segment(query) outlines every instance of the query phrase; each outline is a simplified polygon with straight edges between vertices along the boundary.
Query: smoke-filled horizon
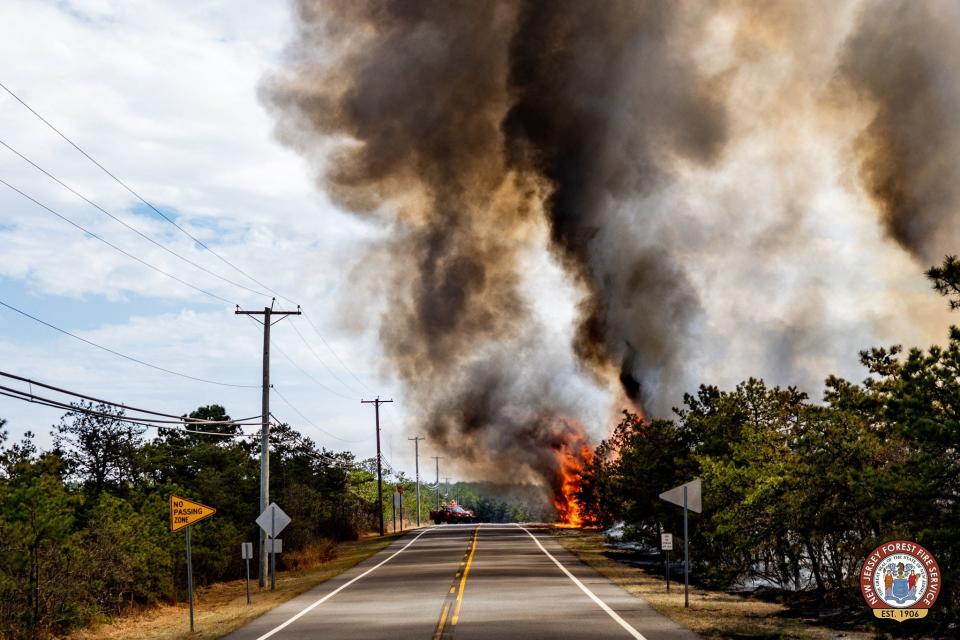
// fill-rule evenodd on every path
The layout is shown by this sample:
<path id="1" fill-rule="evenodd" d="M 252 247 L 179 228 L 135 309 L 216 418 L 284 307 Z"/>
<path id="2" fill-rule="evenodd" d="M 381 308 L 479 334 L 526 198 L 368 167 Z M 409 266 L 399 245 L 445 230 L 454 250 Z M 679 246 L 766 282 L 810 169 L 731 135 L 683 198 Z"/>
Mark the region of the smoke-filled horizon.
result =
<path id="1" fill-rule="evenodd" d="M 350 293 L 385 301 L 378 332 L 389 372 L 400 379 L 417 428 L 454 458 L 477 470 L 541 478 L 558 491 L 564 458 L 581 455 L 582 445 L 598 432 L 595 390 L 608 394 L 601 416 L 627 405 L 662 417 L 699 383 L 760 374 L 777 383 L 811 385 L 876 341 L 931 340 L 942 317 L 937 299 L 925 297 L 921 271 L 955 245 L 959 183 L 953 156 L 960 144 L 951 116 L 960 104 L 954 61 L 960 13 L 955 5 L 937 2 L 706 3 L 537 1 L 462 2 L 301 1 L 294 4 L 297 30 L 283 67 L 264 82 L 263 98 L 277 116 L 279 138 L 317 166 L 318 186 L 344 208 L 390 229 L 355 265 Z M 560 274 L 563 303 L 573 309 L 571 324 L 559 326 L 543 308 L 543 283 L 530 267 L 539 261 Z"/>

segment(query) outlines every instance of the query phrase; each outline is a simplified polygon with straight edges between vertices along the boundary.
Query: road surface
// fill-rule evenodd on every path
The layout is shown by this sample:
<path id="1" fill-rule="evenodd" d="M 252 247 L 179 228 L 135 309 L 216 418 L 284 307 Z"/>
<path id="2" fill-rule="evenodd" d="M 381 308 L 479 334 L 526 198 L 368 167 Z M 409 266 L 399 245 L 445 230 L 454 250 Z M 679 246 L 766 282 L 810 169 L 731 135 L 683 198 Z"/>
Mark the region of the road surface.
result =
<path id="1" fill-rule="evenodd" d="M 445 525 L 411 532 L 365 562 L 276 608 L 227 637 L 231 640 L 296 640 L 317 638 L 339 640 L 428 639 L 531 639 L 600 640 L 605 639 L 694 640 L 696 635 L 652 610 L 644 601 L 634 597 L 574 558 L 547 534 L 515 525 L 484 525 Z"/>

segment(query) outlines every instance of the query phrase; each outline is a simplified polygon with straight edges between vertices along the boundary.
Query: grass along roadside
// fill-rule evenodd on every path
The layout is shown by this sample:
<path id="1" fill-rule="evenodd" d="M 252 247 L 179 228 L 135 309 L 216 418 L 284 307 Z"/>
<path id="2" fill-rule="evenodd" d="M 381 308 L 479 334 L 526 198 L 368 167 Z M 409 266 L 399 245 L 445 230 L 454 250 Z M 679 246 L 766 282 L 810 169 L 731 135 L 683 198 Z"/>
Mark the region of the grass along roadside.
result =
<path id="1" fill-rule="evenodd" d="M 162 605 L 116 619 L 104 624 L 79 631 L 67 636 L 68 640 L 146 640 L 209 639 L 222 637 L 288 600 L 340 574 L 383 549 L 398 538 L 400 534 L 389 534 L 381 538 L 375 535 L 352 542 L 338 544 L 334 558 L 307 570 L 278 572 L 275 591 L 259 590 L 255 578 L 251 578 L 252 604 L 246 605 L 245 580 L 239 580 L 215 584 L 195 590 L 195 633 L 189 633 L 189 611 L 187 603 L 172 605 Z"/>
<path id="2" fill-rule="evenodd" d="M 561 545 L 597 571 L 632 594 L 645 600 L 657 611 L 682 624 L 704 638 L 745 640 L 750 639 L 800 639 L 823 640 L 837 638 L 856 640 L 869 640 L 876 637 L 873 633 L 831 629 L 802 618 L 782 616 L 788 610 L 783 605 L 690 586 L 690 607 L 684 609 L 682 575 L 679 584 L 674 583 L 669 594 L 665 590 L 663 578 L 649 575 L 642 570 L 610 559 L 604 555 L 604 538 L 601 532 L 572 529 L 554 529 L 552 533 Z"/>

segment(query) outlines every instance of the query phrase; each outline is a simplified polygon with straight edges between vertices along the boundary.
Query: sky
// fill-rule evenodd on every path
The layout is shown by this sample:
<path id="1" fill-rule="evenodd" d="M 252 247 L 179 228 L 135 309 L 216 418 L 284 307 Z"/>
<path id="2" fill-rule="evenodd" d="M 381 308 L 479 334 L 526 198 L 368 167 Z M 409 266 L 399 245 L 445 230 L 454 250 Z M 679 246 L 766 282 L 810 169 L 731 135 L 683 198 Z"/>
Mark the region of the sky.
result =
<path id="1" fill-rule="evenodd" d="M 316 188 L 304 161 L 273 140 L 273 121 L 257 97 L 259 82 L 281 55 L 292 25 L 285 3 L 231 2 L 5 2 L 0 5 L 0 81 L 153 205 L 243 271 L 304 308 L 309 320 L 295 316 L 275 325 L 271 380 L 277 386 L 270 409 L 279 419 L 295 423 L 321 446 L 373 456 L 374 411 L 359 399 L 398 395 L 388 376 L 382 375 L 375 335 L 365 323 L 339 313 L 351 296 L 343 280 L 359 244 L 381 232 L 335 209 Z M 81 337 L 161 367 L 232 384 L 259 385 L 263 330 L 252 319 L 234 315 L 234 305 L 261 310 L 271 299 L 225 283 L 161 250 L 56 184 L 5 147 L 0 147 L 0 178 L 46 206 L 141 259 L 229 302 L 207 296 L 164 276 L 86 234 L 0 184 L 0 300 Z M 0 369 L 109 400 L 180 414 L 209 403 L 223 404 L 234 418 L 260 415 L 260 390 L 198 383 L 125 361 L 3 309 L 0 314 Z M 115 216 L 204 268 L 258 291 L 263 289 L 200 247 L 107 176 L 7 94 L 0 95 L 0 140 Z M 44 447 L 60 412 L 0 397 L 0 412 L 12 440 L 31 429 Z M 394 465 L 413 468 L 403 428 L 404 410 L 400 396 L 381 412 L 385 455 Z M 292 309 L 290 301 L 278 300 L 276 309 Z"/>
<path id="2" fill-rule="evenodd" d="M 352 451 L 362 459 L 374 455 L 374 411 L 360 399 L 393 398 L 380 412 L 386 461 L 411 475 L 416 416 L 382 356 L 377 333 L 388 306 L 369 294 L 370 267 L 357 268 L 391 231 L 380 218 L 353 216 L 330 203 L 308 161 L 276 140 L 275 119 L 259 96 L 265 78 L 282 66 L 293 28 L 287 2 L 177 2 L 8 0 L 0 4 L 0 81 L 177 224 L 217 252 L 206 251 L 90 162 L 4 91 L 0 90 L 0 179 L 130 255 L 124 255 L 0 183 L 0 301 L 98 344 L 166 369 L 241 387 L 196 382 L 118 358 L 0 307 L 0 369 L 108 400 L 181 415 L 205 404 L 222 403 L 234 418 L 260 414 L 261 327 L 233 308 L 262 309 L 278 291 L 280 310 L 302 305 L 307 317 L 290 317 L 274 327 L 271 411 L 329 449 Z M 883 233 L 875 207 L 860 185 L 848 151 L 873 114 L 861 105 L 825 108 L 838 56 L 854 22 L 849 7 L 833 16 L 828 30 L 815 19 L 775 55 L 753 55 L 734 38 L 736 20 L 720 14 L 692 54 L 699 66 L 726 78 L 730 141 L 721 160 L 710 166 L 682 166 L 668 188 L 622 208 L 625 221 L 639 205 L 650 212 L 646 225 L 615 241 L 657 242 L 683 264 L 702 309 L 687 350 L 686 391 L 704 381 L 728 387 L 753 374 L 775 384 L 798 384 L 816 398 L 828 373 L 862 379 L 856 351 L 879 344 L 923 345 L 942 340 L 952 317 L 921 275 L 926 266 Z M 543 227 L 521 267 L 522 289 L 544 328 L 549 368 L 567 396 L 576 396 L 592 434 L 601 438 L 619 409 L 616 389 L 605 389 L 581 370 L 568 345 L 576 325 L 579 294 L 550 256 Z M 29 429 L 45 447 L 59 411 L 0 397 L 0 416 L 14 441 Z M 147 241 L 38 172 L 19 153 L 124 222 L 196 264 L 238 284 L 228 284 Z M 203 293 L 147 267 L 136 258 L 186 281 Z M 422 463 L 437 452 L 427 440 L 420 449 Z M 678 394 L 661 400 L 666 407 L 680 403 Z M 218 254 L 256 280 L 233 270 Z"/>

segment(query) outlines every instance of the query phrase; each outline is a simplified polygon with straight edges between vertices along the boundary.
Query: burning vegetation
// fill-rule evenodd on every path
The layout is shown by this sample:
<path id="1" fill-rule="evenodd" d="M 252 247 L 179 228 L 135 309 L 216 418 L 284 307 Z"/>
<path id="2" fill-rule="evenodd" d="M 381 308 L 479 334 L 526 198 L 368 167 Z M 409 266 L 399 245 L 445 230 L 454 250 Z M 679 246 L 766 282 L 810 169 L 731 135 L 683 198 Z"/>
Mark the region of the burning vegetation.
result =
<path id="1" fill-rule="evenodd" d="M 552 502 L 557 511 L 560 524 L 564 526 L 579 527 L 584 523 L 582 508 L 579 497 L 581 477 L 585 464 L 589 463 L 593 454 L 591 447 L 585 442 L 571 444 L 567 442 L 557 450 L 558 468 L 555 481 L 559 485 L 554 488 L 554 497 Z"/>

